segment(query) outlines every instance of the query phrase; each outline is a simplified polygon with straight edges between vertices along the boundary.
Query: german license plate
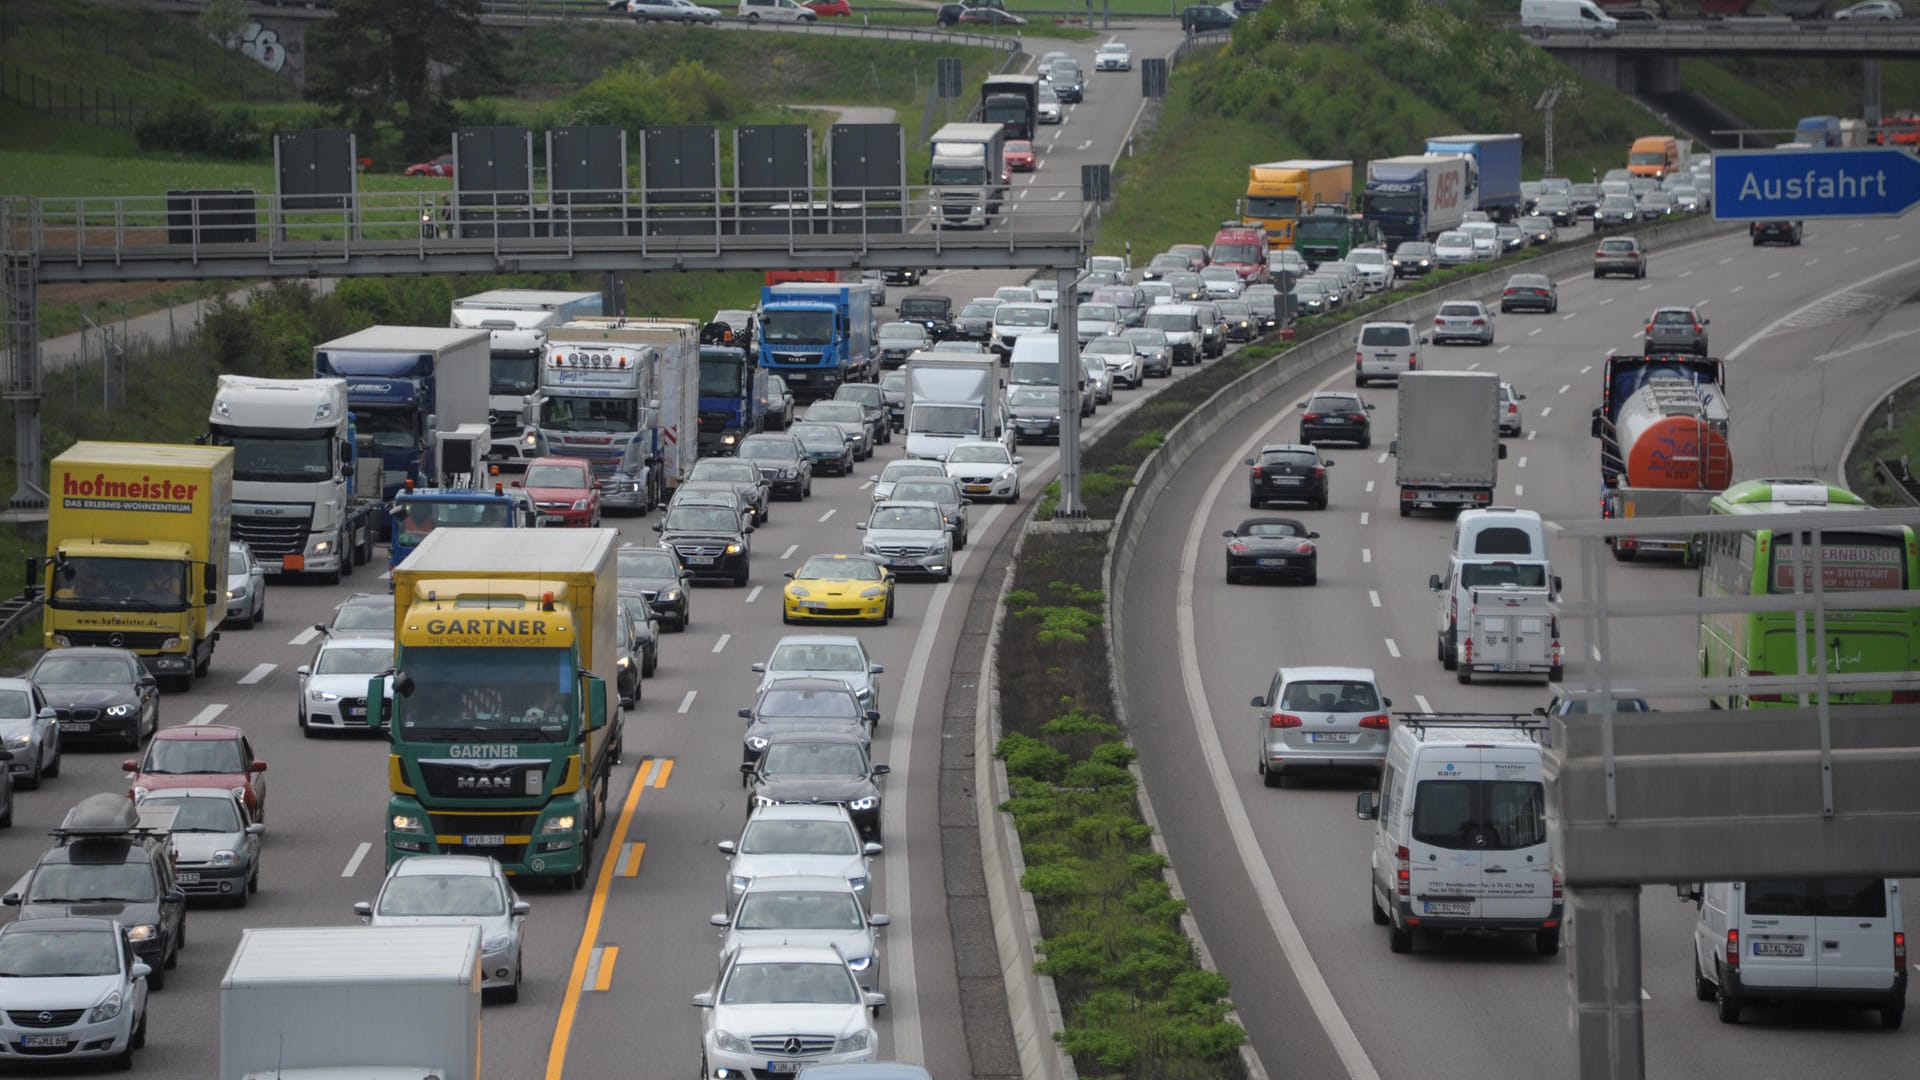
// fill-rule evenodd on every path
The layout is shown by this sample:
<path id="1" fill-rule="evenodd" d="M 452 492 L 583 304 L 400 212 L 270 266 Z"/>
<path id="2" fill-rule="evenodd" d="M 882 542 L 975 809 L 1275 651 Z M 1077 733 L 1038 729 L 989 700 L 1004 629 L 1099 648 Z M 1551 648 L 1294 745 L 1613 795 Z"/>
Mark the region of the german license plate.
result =
<path id="1" fill-rule="evenodd" d="M 1326 424 L 1333 425 L 1346 424 L 1348 421 L 1343 417 L 1322 417 L 1321 422 Z"/>
<path id="2" fill-rule="evenodd" d="M 1310 741 L 1323 744 L 1350 744 L 1356 741 L 1357 734 L 1350 732 L 1311 732 Z"/>
<path id="3" fill-rule="evenodd" d="M 1299 477 L 1277 476 L 1270 478 L 1270 483 L 1277 486 L 1296 486 L 1302 482 Z"/>
<path id="4" fill-rule="evenodd" d="M 1512 673 L 1525 672 L 1528 665 L 1515 663 L 1501 663 L 1493 666 L 1493 670 L 1500 673 Z"/>
<path id="5" fill-rule="evenodd" d="M 1396 355 L 1388 353 L 1386 354 L 1375 354 L 1375 360 L 1382 362 L 1391 362 L 1396 360 Z"/>
<path id="6" fill-rule="evenodd" d="M 552 514 L 540 514 L 540 520 L 543 524 L 552 525 L 563 524 L 565 519 L 560 515 Z"/>
<path id="7" fill-rule="evenodd" d="M 689 565 L 712 565 L 715 561 L 715 557 L 711 556 L 685 556 L 684 561 Z"/>
<path id="8" fill-rule="evenodd" d="M 23 1035 L 20 1040 L 23 1047 L 34 1048 L 48 1048 L 65 1047 L 71 1044 L 72 1036 L 65 1034 L 39 1034 L 35 1035 Z"/>
<path id="9" fill-rule="evenodd" d="M 1471 915 L 1472 906 L 1470 901 L 1424 901 L 1423 906 L 1424 912 L 1429 915 Z"/>
<path id="10" fill-rule="evenodd" d="M 796 1074 L 805 1062 L 793 1061 L 768 1061 L 767 1072 L 778 1074 Z"/>
<path id="11" fill-rule="evenodd" d="M 462 837 L 462 845 L 470 847 L 481 847 L 502 846 L 505 842 L 505 834 L 467 834 Z"/>
<path id="12" fill-rule="evenodd" d="M 355 718 L 364 718 L 366 711 L 365 707 L 351 706 L 346 706 L 343 710 L 343 714 L 348 717 Z"/>
<path id="13" fill-rule="evenodd" d="M 59 729 L 63 732 L 85 733 L 90 730 L 90 723 L 82 721 L 64 721 L 59 723 Z"/>
<path id="14" fill-rule="evenodd" d="M 809 377 L 806 373 L 801 372 L 795 372 L 785 376 L 786 380 L 791 383 L 807 382 Z"/>
<path id="15" fill-rule="evenodd" d="M 1290 560 L 1283 558 L 1262 558 L 1258 560 L 1258 565 L 1265 567 L 1285 567 L 1290 565 Z"/>
<path id="16" fill-rule="evenodd" d="M 991 485 L 985 484 L 968 484 L 965 490 L 969 493 L 988 493 L 991 489 Z"/>
<path id="17" fill-rule="evenodd" d="M 807 601 L 801 601 L 798 606 L 803 610 L 817 612 L 823 612 L 828 610 L 828 606 L 825 602 Z"/>
<path id="18" fill-rule="evenodd" d="M 1805 945 L 1801 942 L 1777 942 L 1755 941 L 1753 947 L 1753 955 L 1769 957 L 1803 957 Z"/>
<path id="19" fill-rule="evenodd" d="M 185 884 L 199 884 L 201 875 L 197 872 L 180 872 L 176 875 L 178 883 Z"/>

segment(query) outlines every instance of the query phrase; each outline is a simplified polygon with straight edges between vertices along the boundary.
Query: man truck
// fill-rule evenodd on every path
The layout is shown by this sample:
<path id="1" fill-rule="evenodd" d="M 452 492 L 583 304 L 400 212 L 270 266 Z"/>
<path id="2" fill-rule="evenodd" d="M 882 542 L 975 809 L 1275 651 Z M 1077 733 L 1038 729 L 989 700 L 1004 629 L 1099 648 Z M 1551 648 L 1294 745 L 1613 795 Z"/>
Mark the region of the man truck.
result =
<path id="1" fill-rule="evenodd" d="M 1006 140 L 1033 140 L 1037 128 L 1040 80 L 1037 75 L 996 75 L 986 78 L 982 84 L 979 111 L 981 122 L 1003 125 Z"/>
<path id="2" fill-rule="evenodd" d="M 1473 158 L 1459 155 L 1414 155 L 1369 161 L 1362 210 L 1391 246 L 1408 241 L 1426 241 L 1461 224 L 1478 197 Z"/>
<path id="3" fill-rule="evenodd" d="M 387 863 L 418 853 L 487 854 L 514 875 L 563 879 L 577 890 L 591 879 L 593 839 L 605 824 L 611 771 L 622 755 L 622 717 L 609 707 L 609 687 L 617 685 L 616 530 L 483 530 L 434 530 L 393 574 L 396 647 L 389 717 L 381 675 L 368 682 L 369 727 L 388 730 L 391 746 L 385 844 Z"/>
<path id="4" fill-rule="evenodd" d="M 421 485 L 432 482 L 423 470 L 439 434 L 466 424 L 487 424 L 491 342 L 489 331 L 405 326 L 374 326 L 314 348 L 314 371 L 317 378 L 345 378 L 357 432 L 371 437 L 386 469 L 381 499 L 388 500 L 407 478 Z"/>
<path id="5" fill-rule="evenodd" d="M 730 456 L 741 439 L 765 429 L 768 375 L 744 349 L 724 344 L 703 344 L 699 349 L 698 448 L 700 456 Z"/>
<path id="6" fill-rule="evenodd" d="M 472 925 L 366 926 L 245 928 L 220 983 L 219 1080 L 480 1080 L 482 930 Z"/>
<path id="7" fill-rule="evenodd" d="M 1005 441 L 1010 427 L 998 390 L 998 365 L 991 356 L 940 355 L 929 351 L 915 352 L 906 364 L 905 447 L 907 457 L 941 461 L 955 444 L 969 440 Z"/>
<path id="8" fill-rule="evenodd" d="M 1399 430 L 1390 452 L 1395 456 L 1400 515 L 1407 518 L 1418 505 L 1454 510 L 1490 506 L 1498 477 L 1498 462 L 1507 456 L 1499 435 L 1500 377 L 1493 372 L 1440 371 L 1411 371 L 1399 376 Z"/>
<path id="9" fill-rule="evenodd" d="M 492 434 L 488 459 L 523 466 L 529 455 L 524 454 L 524 421 L 528 400 L 538 387 L 539 367 L 547 329 L 581 317 L 603 315 L 603 296 L 597 292 L 496 289 L 453 300 L 450 325 L 459 328 L 488 330 L 490 337 L 488 423 Z"/>
<path id="10" fill-rule="evenodd" d="M 763 287 L 759 333 L 760 366 L 770 374 L 781 376 L 798 402 L 833 397 L 841 383 L 864 381 L 873 369 L 874 320 L 869 287 L 861 283 L 794 283 Z"/>
<path id="11" fill-rule="evenodd" d="M 1522 137 L 1518 134 L 1459 134 L 1428 138 L 1425 153 L 1430 156 L 1461 155 L 1472 159 L 1477 177 L 1477 188 L 1473 205 L 1467 207 L 1485 212 L 1496 222 L 1510 222 L 1525 213 L 1525 198 L 1522 192 Z"/>
<path id="12" fill-rule="evenodd" d="M 930 221 L 935 228 L 986 228 L 1000 212 L 1010 177 L 1004 161 L 1005 126 L 991 123 L 951 123 L 939 128 L 932 137 L 928 181 L 931 191 Z"/>
<path id="13" fill-rule="evenodd" d="M 690 473 L 699 451 L 699 324 L 692 320 L 660 319 L 640 320 L 594 317 L 551 329 L 541 372 L 532 440 L 539 453 L 582 458 L 592 462 L 604 509 L 643 513 L 664 502 Z"/>
<path id="14" fill-rule="evenodd" d="M 382 506 L 383 462 L 369 450 L 363 456 L 348 404 L 348 386 L 343 379 L 272 379 L 222 374 L 217 383 L 206 442 L 233 450 L 233 536 L 247 543 L 268 574 L 307 573 L 333 584 L 370 560 Z"/>
<path id="15" fill-rule="evenodd" d="M 1294 243 L 1294 223 L 1311 212 L 1315 206 L 1336 205 L 1344 209 L 1351 205 L 1353 194 L 1353 163 L 1349 161 L 1295 159 L 1250 165 L 1248 185 L 1243 204 L 1243 220 L 1248 225 L 1264 226 L 1270 246 L 1275 249 L 1291 248 Z"/>
<path id="16" fill-rule="evenodd" d="M 44 596 L 43 645 L 46 649 L 112 645 L 136 651 L 148 672 L 177 689 L 187 689 L 193 677 L 207 675 L 224 615 L 235 457 L 232 448 L 85 441 L 74 444 L 51 461 L 51 488 L 45 560 L 29 561 L 29 574 Z"/>

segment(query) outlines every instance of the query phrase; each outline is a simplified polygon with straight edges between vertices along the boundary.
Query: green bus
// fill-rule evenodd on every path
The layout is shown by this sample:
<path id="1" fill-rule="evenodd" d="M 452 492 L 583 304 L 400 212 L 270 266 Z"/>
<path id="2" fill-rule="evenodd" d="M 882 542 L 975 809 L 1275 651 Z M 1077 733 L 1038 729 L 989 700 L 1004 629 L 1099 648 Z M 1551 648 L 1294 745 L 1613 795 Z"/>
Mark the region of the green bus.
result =
<path id="1" fill-rule="evenodd" d="M 1920 669 L 1920 599 L 1913 608 L 1846 610 L 1832 597 L 1825 615 L 1825 641 L 1814 643 L 1812 612 L 1803 613 L 1807 638 L 1807 673 L 1811 675 L 1823 652 L 1831 674 L 1896 673 Z M 1807 541 L 1769 529 L 1708 533 L 1698 582 L 1701 597 L 1794 593 L 1798 565 L 1810 573 L 1813 561 Z M 1703 678 L 1799 674 L 1794 612 L 1731 612 L 1700 615 L 1699 658 Z M 1825 593 L 1851 591 L 1920 589 L 1920 552 L 1912 529 L 1905 526 L 1875 526 L 1840 532 L 1823 530 L 1821 555 Z M 1710 514 L 1747 515 L 1871 509 L 1866 502 L 1849 490 L 1820 481 L 1771 479 L 1741 482 L 1713 498 Z M 1799 694 L 1727 694 L 1714 696 L 1713 705 L 1736 708 L 1798 705 Z M 1881 689 L 1830 695 L 1834 704 L 1876 704 L 1913 702 L 1916 694 Z"/>

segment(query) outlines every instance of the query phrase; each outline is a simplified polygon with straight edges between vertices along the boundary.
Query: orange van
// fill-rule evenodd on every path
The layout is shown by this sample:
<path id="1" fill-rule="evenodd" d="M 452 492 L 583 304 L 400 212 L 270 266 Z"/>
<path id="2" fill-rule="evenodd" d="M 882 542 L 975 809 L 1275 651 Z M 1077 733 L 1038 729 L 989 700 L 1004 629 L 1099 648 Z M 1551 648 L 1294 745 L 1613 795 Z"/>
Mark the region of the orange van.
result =
<path id="1" fill-rule="evenodd" d="M 1644 136 L 1635 140 L 1630 149 L 1627 169 L 1633 176 L 1644 176 L 1662 179 L 1680 167 L 1681 157 L 1678 139 L 1669 135 Z"/>

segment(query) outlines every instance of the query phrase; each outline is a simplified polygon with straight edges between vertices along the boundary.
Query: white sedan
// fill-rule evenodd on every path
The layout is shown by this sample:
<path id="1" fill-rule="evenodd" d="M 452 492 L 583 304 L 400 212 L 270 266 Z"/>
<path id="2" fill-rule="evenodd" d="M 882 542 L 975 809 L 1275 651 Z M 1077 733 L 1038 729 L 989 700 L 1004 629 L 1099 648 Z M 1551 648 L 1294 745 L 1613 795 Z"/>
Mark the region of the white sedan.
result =
<path id="1" fill-rule="evenodd" d="M 1024 458 L 1012 454 L 1003 443 L 995 441 L 966 441 L 955 445 L 947 454 L 944 464 L 947 474 L 958 483 L 963 494 L 969 499 L 1003 499 L 1008 502 L 1018 502 L 1020 497 L 1019 467 Z"/>
<path id="2" fill-rule="evenodd" d="M 1095 55 L 1095 71 L 1131 71 L 1131 50 L 1126 44 L 1116 41 L 1106 43 L 1100 46 Z"/>
<path id="3" fill-rule="evenodd" d="M 482 992 L 505 1002 L 517 1001 L 522 978 L 523 925 L 531 907 L 513 889 L 498 862 L 488 855 L 411 855 L 394 862 L 375 901 L 354 903 L 354 910 L 364 924 L 376 926 L 447 925 L 476 927 L 481 931 Z"/>
<path id="4" fill-rule="evenodd" d="M 1063 110 L 1060 102 L 1049 86 L 1043 84 L 1040 88 L 1037 110 L 1037 119 L 1039 124 L 1058 124 L 1063 122 Z"/>
<path id="5" fill-rule="evenodd" d="M 390 638 L 329 637 L 324 640 L 311 663 L 298 667 L 299 689 L 298 724 L 303 734 L 311 738 L 317 729 L 342 730 L 368 728 L 367 692 L 370 680 L 393 667 L 394 645 Z M 391 701 L 390 681 L 387 697 Z"/>

